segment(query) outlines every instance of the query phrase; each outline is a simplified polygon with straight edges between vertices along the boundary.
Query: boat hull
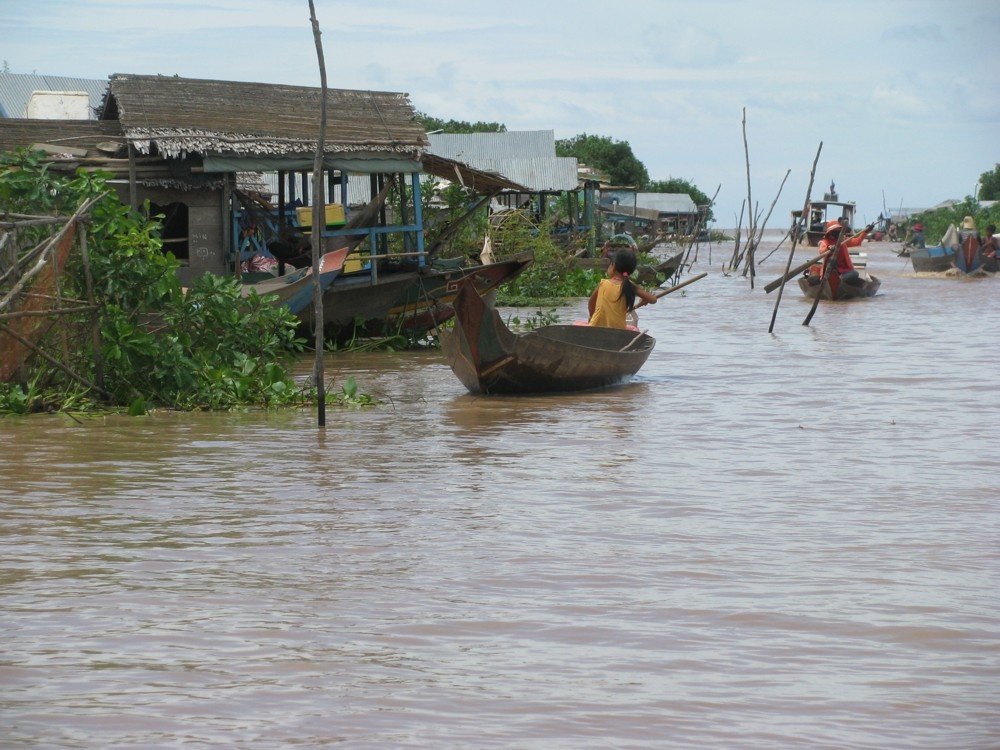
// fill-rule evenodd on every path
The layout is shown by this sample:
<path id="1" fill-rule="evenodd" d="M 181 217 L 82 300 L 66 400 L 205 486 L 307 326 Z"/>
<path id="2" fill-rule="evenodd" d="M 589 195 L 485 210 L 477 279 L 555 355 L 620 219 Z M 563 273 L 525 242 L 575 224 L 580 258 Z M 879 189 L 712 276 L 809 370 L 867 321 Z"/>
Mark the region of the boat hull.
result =
<path id="1" fill-rule="evenodd" d="M 368 273 L 343 275 L 335 279 L 324 294 L 324 332 L 328 338 L 341 341 L 357 336 L 385 336 L 405 332 L 412 335 L 423 333 L 450 319 L 454 313 L 452 303 L 460 285 L 468 281 L 480 295 L 485 295 L 523 272 L 534 260 L 530 253 L 509 260 L 466 268 L 381 271 L 374 282 Z M 312 325 L 314 318 L 313 308 L 307 307 L 298 314 L 303 324 Z"/>
<path id="2" fill-rule="evenodd" d="M 931 246 L 922 248 L 911 248 L 909 255 L 914 271 L 920 273 L 941 272 L 946 271 L 953 267 L 956 255 L 956 251 L 952 248 L 939 246 Z"/>
<path id="3" fill-rule="evenodd" d="M 646 334 L 627 330 L 569 325 L 546 326 L 526 333 L 516 334 L 506 327 L 497 311 L 487 307 L 473 289 L 464 285 L 455 299 L 455 327 L 442 335 L 442 349 L 454 373 L 472 394 L 528 394 L 588 390 L 621 383 L 637 373 L 646 362 L 656 342 Z"/>
<path id="4" fill-rule="evenodd" d="M 861 277 L 864 282 L 861 286 L 840 283 L 839 278 L 829 278 L 821 283 L 812 283 L 816 277 L 803 276 L 798 279 L 800 289 L 807 298 L 814 299 L 818 296 L 823 300 L 834 301 L 840 301 L 873 297 L 877 292 L 881 283 L 879 279 L 873 275 L 862 272 Z"/>
<path id="5" fill-rule="evenodd" d="M 312 270 L 311 265 L 280 277 L 243 285 L 242 295 L 246 297 L 255 292 L 261 296 L 271 296 L 276 305 L 286 306 L 293 314 L 297 315 L 310 306 L 313 298 Z M 324 292 L 340 274 L 350 249 L 345 248 L 324 254 L 320 260 L 320 287 Z"/>

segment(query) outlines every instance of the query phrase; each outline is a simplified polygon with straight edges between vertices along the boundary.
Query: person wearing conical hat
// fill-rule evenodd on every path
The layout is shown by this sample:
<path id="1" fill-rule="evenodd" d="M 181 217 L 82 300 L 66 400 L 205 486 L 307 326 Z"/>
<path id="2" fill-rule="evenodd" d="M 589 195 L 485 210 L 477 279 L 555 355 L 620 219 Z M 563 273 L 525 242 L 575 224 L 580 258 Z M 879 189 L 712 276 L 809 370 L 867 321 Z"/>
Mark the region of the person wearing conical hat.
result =
<path id="1" fill-rule="evenodd" d="M 975 237 L 977 241 L 980 240 L 979 234 L 973 217 L 968 215 L 963 218 L 959 233 L 960 241 L 964 242 L 969 237 Z"/>
<path id="2" fill-rule="evenodd" d="M 959 248 L 955 260 L 955 265 L 965 273 L 969 273 L 979 268 L 983 264 L 983 259 L 980 253 L 981 247 L 981 238 L 972 216 L 965 216 L 961 223 L 961 227 L 958 233 L 959 237 Z"/>

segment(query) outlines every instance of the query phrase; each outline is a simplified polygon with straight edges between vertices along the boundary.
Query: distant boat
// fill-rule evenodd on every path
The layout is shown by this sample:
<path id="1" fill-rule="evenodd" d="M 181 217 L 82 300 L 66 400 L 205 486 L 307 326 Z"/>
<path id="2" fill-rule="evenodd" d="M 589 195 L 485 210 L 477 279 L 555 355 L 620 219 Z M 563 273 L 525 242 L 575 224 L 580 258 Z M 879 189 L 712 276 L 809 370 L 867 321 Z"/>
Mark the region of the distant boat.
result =
<path id="1" fill-rule="evenodd" d="M 253 292 L 262 296 L 274 295 L 276 304 L 284 306 L 297 315 L 310 305 L 313 299 L 312 267 L 308 266 L 285 275 L 253 283 L 243 283 L 242 296 L 247 297 Z M 350 248 L 345 247 L 325 254 L 320 260 L 320 288 L 324 291 L 329 287 L 341 272 Z"/>
<path id="2" fill-rule="evenodd" d="M 813 200 L 807 205 L 805 214 L 800 210 L 791 211 L 793 239 L 797 238 L 800 242 L 804 238 L 808 246 L 818 246 L 826 231 L 828 221 L 836 221 L 841 220 L 846 227 L 844 231 L 845 235 L 852 234 L 856 209 L 856 203 L 850 202 L 838 201 L 835 192 L 826 194 L 823 200 Z M 803 216 L 807 217 L 804 222 Z"/>
<path id="3" fill-rule="evenodd" d="M 922 248 L 909 248 L 909 255 L 914 271 L 919 273 L 942 272 L 949 270 L 953 267 L 956 255 L 956 250 L 950 247 L 938 246 L 930 246 Z"/>
<path id="4" fill-rule="evenodd" d="M 648 358 L 656 341 L 647 334 L 624 329 L 603 328 L 584 325 L 548 325 L 525 333 L 513 333 L 503 322 L 498 312 L 488 307 L 470 285 L 462 285 L 454 301 L 455 327 L 442 335 L 442 349 L 453 371 L 470 392 L 480 394 L 522 394 L 586 390 L 620 383 L 638 372 Z"/>

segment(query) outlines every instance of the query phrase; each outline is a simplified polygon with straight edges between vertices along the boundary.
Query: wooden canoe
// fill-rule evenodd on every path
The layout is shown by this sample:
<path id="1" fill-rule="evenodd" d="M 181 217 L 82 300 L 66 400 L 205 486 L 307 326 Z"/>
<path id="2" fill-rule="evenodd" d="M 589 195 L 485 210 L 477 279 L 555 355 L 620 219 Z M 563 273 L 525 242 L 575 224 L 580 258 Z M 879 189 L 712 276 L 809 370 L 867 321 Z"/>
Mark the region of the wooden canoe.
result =
<path id="1" fill-rule="evenodd" d="M 818 294 L 822 300 L 828 300 L 837 301 L 871 297 L 875 296 L 881 284 L 879 279 L 865 271 L 859 271 L 860 276 L 864 283 L 860 286 L 841 283 L 839 277 L 831 274 L 830 278 L 820 284 L 819 277 L 806 275 L 800 277 L 798 281 L 800 288 L 805 296 L 810 299 L 815 299 Z"/>
<path id="2" fill-rule="evenodd" d="M 521 394 L 586 390 L 620 383 L 638 372 L 648 358 L 656 342 L 649 334 L 627 330 L 575 325 L 546 326 L 524 333 L 513 333 L 503 322 L 498 312 L 486 305 L 471 285 L 462 285 L 454 301 L 455 327 L 442 333 L 442 349 L 453 371 L 470 392 L 486 394 Z"/>
<path id="3" fill-rule="evenodd" d="M 922 248 L 911 248 L 909 254 L 914 271 L 919 273 L 938 272 L 946 271 L 953 267 L 956 255 L 955 249 L 950 247 L 936 246 L 930 246 Z"/>
<path id="4" fill-rule="evenodd" d="M 961 243 L 955 254 L 954 265 L 959 271 L 969 276 L 989 276 L 996 271 L 996 262 L 990 263 L 988 259 L 983 256 L 982 249 L 982 244 L 977 236 L 970 234 L 961 240 Z"/>
<path id="5" fill-rule="evenodd" d="M 332 339 L 342 340 L 355 336 L 381 336 L 403 331 L 413 334 L 427 331 L 451 318 L 454 313 L 452 303 L 462 283 L 468 281 L 481 297 L 522 273 L 533 261 L 533 254 L 527 253 L 497 263 L 442 269 L 429 267 L 419 270 L 404 270 L 380 271 L 374 284 L 369 273 L 340 276 L 327 290 L 324 296 L 324 327 Z M 304 323 L 312 323 L 312 308 L 307 308 L 298 315 Z"/>
<path id="6" fill-rule="evenodd" d="M 313 298 L 312 267 L 307 266 L 280 277 L 243 285 L 242 296 L 247 297 L 253 292 L 263 296 L 273 295 L 275 305 L 282 305 L 288 308 L 292 313 L 297 315 L 310 306 Z M 325 292 L 341 272 L 350 248 L 344 248 L 324 254 L 320 260 L 320 287 Z"/>

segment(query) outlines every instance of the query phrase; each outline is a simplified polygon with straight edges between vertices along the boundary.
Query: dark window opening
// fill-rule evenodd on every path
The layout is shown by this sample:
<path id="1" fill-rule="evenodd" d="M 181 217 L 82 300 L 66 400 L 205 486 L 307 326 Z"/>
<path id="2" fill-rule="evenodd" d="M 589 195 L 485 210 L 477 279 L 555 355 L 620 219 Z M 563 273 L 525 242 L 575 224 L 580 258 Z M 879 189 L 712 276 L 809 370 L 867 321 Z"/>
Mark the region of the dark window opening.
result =
<path id="1" fill-rule="evenodd" d="M 175 202 L 164 205 L 150 203 L 150 215 L 154 217 L 162 215 L 162 223 L 161 236 L 163 243 L 163 250 L 171 252 L 178 260 L 189 261 L 189 235 L 188 208 L 186 204 Z"/>

